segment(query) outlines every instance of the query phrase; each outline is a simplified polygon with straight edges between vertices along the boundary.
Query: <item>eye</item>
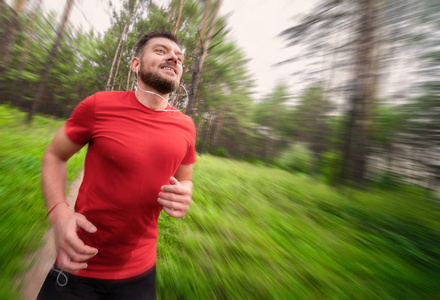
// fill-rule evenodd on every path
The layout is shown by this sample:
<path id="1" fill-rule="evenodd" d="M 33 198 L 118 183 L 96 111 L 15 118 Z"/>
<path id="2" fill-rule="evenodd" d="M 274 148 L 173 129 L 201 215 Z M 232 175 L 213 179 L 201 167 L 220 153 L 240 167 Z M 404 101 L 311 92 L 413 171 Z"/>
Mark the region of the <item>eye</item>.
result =
<path id="1" fill-rule="evenodd" d="M 157 49 L 156 52 L 163 54 L 165 54 L 165 51 L 161 49 Z"/>

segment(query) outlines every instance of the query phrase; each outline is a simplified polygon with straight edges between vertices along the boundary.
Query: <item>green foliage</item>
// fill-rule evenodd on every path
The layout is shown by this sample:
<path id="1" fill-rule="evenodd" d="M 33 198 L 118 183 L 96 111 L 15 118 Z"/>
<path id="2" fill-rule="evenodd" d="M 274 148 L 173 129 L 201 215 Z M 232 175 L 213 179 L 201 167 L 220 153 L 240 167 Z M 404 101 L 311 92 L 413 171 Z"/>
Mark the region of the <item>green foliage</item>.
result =
<path id="1" fill-rule="evenodd" d="M 194 171 L 193 205 L 184 219 L 173 219 L 162 213 L 159 222 L 157 291 L 159 299 L 433 299 L 440 297 L 440 237 L 438 230 L 440 223 L 440 202 L 424 191 L 410 187 L 388 191 L 359 191 L 347 189 L 336 190 L 305 175 L 293 174 L 277 169 L 203 155 L 199 156 Z M 0 209 L 2 234 L 0 244 L 2 275 L 0 281 L 0 299 L 18 299 L 16 277 L 28 267 L 23 258 L 31 251 L 35 250 L 46 227 L 44 204 L 39 191 L 39 167 L 41 154 L 61 122 L 38 117 L 31 129 L 20 124 L 24 114 L 3 105 L 0 109 L 0 138 L 4 141 L 0 153 L 0 170 L 5 176 L 0 177 Z M 84 151 L 69 162 L 71 177 L 81 169 Z"/>
<path id="2" fill-rule="evenodd" d="M 251 90 L 253 83 L 247 67 L 248 61 L 243 52 L 235 42 L 229 41 L 226 18 L 220 17 L 217 22 L 213 39 L 203 66 L 202 80 L 197 93 L 199 100 L 197 104 L 197 110 L 193 117 L 197 127 L 202 128 L 198 133 L 202 140 L 207 140 L 203 144 L 210 144 L 210 147 L 203 147 L 203 152 L 211 153 L 218 146 L 225 148 L 231 156 L 241 157 L 251 145 L 253 121 L 252 123 L 253 100 L 251 96 Z M 207 116 L 213 117 L 216 122 L 209 132 L 210 124 L 207 120 Z M 217 140 L 212 141 L 215 131 L 221 132 Z"/>
<path id="3" fill-rule="evenodd" d="M 328 151 L 330 152 L 323 153 L 321 157 L 321 166 L 320 173 L 324 181 L 329 184 L 334 184 L 338 182 L 340 178 L 341 174 L 341 170 L 342 158 L 340 153 L 335 151 Z"/>
<path id="4" fill-rule="evenodd" d="M 159 5 L 152 1 L 124 0 L 118 10 L 109 3 L 111 14 L 111 27 L 102 35 L 97 35 L 92 32 L 87 33 L 73 27 L 69 27 L 55 57 L 39 112 L 67 118 L 75 106 L 86 97 L 98 91 L 105 89 L 109 78 L 113 60 L 117 57 L 109 87 L 114 90 L 131 90 L 133 83 L 133 74 L 129 69 L 133 53 L 133 47 L 143 34 L 158 29 L 172 29 L 176 19 L 178 1 L 172 1 L 167 5 Z M 216 22 L 213 37 L 204 64 L 201 83 L 198 91 L 197 108 L 194 120 L 201 140 L 204 152 L 211 152 L 218 147 L 223 147 L 233 156 L 243 155 L 247 145 L 252 142 L 251 97 L 252 80 L 247 68 L 248 60 L 240 48 L 228 37 L 227 18 L 220 16 Z M 29 24 L 29 17 L 25 16 L 24 26 L 15 45 L 14 59 L 9 69 L 0 75 L 0 85 L 6 88 L 0 92 L 0 102 L 8 102 L 17 107 L 29 108 L 35 95 L 40 76 L 48 59 L 48 50 L 53 43 L 56 14 L 39 12 L 34 24 Z M 187 71 L 182 78 L 182 82 L 188 90 L 191 79 L 191 66 L 200 29 L 201 20 L 206 3 L 199 1 L 189 0 L 183 2 L 183 9 L 177 33 L 185 49 L 186 56 L 184 66 Z M 185 94 L 182 89 L 179 97 L 173 105 L 184 111 Z M 25 52 L 25 41 L 31 41 L 26 58 L 23 62 L 21 57 Z M 217 123 L 213 126 L 206 122 L 208 113 Z M 121 40 L 121 56 L 115 52 Z M 35 29 L 32 34 L 28 34 L 28 28 Z M 123 35 L 124 28 L 128 24 L 128 31 Z"/>
<path id="5" fill-rule="evenodd" d="M 313 157 L 310 151 L 305 144 L 297 143 L 293 143 L 289 148 L 282 152 L 278 160 L 277 164 L 282 168 L 289 171 L 294 172 L 300 172 L 308 174 L 312 172 L 313 161 Z"/>
<path id="6" fill-rule="evenodd" d="M 28 81 L 34 83 L 38 82 L 40 80 L 40 76 L 37 74 L 32 73 L 27 71 L 23 71 L 23 73 L 18 76 L 20 76 L 26 81 Z"/>
<path id="7" fill-rule="evenodd" d="M 66 37 L 62 41 L 54 58 L 54 62 L 49 74 L 49 78 L 39 111 L 60 117 L 68 117 L 73 108 L 84 98 L 100 89 L 99 83 L 100 79 L 96 66 L 98 62 L 94 59 L 100 59 L 96 45 L 97 39 L 93 33 L 83 33 L 71 27 L 66 30 Z M 3 86 L 1 102 L 8 102 L 15 106 L 28 109 L 36 93 L 42 72 L 46 67 L 46 63 L 49 59 L 48 53 L 55 37 L 52 25 L 57 17 L 53 12 L 46 15 L 38 15 L 33 24 L 28 24 L 26 30 L 32 30 L 32 36 L 22 31 L 15 46 L 14 58 L 10 65 L 9 69 L 5 71 L 0 81 Z"/>
<path id="8" fill-rule="evenodd" d="M 29 262 L 25 261 L 26 256 L 37 249 L 41 242 L 41 238 L 48 224 L 46 220 L 46 211 L 40 188 L 40 166 L 42 154 L 62 122 L 45 118 L 36 117 L 32 127 L 26 126 L 22 124 L 25 114 L 5 105 L 0 105 L 0 138 L 1 142 L 0 149 L 0 226 L 1 230 L 0 241 L 0 266 L 2 273 L 0 280 L 0 299 L 12 299 L 17 298 L 17 277 L 29 267 Z M 72 157 L 68 165 L 68 179 L 72 181 L 83 167 L 84 151 Z"/>
<path id="9" fill-rule="evenodd" d="M 403 129 L 402 128 L 404 121 L 407 117 L 402 110 L 398 107 L 393 107 L 385 106 L 385 102 L 375 110 L 373 126 L 372 127 L 372 137 L 373 142 L 383 147 L 388 147 L 393 144 L 394 135 Z"/>
<path id="10" fill-rule="evenodd" d="M 227 150 L 223 147 L 218 147 L 213 151 L 213 155 L 215 156 L 222 157 L 228 157 L 229 155 Z"/>
<path id="11" fill-rule="evenodd" d="M 289 99 L 289 95 L 288 86 L 284 83 L 279 83 L 274 87 L 273 91 L 264 97 L 255 107 L 254 114 L 254 118 L 255 122 L 261 125 L 269 127 L 273 130 L 273 134 L 279 134 L 282 127 L 285 126 L 283 118 L 281 118 L 282 113 L 285 111 L 287 103 Z"/>
<path id="12" fill-rule="evenodd" d="M 379 174 L 378 178 L 374 181 L 375 186 L 376 186 L 381 189 L 392 190 L 394 190 L 399 187 L 401 188 L 403 186 L 403 182 L 402 177 L 397 175 L 397 174 L 390 172 L 384 171 Z"/>
<path id="13" fill-rule="evenodd" d="M 320 83 L 315 84 L 307 87 L 298 99 L 291 99 L 286 85 L 282 83 L 276 86 L 272 92 L 263 98 L 261 102 L 255 105 L 254 114 L 254 122 L 263 127 L 258 127 L 260 132 L 260 136 L 263 140 L 259 146 L 264 148 L 258 150 L 265 153 L 265 157 L 272 155 L 279 156 L 281 151 L 285 148 L 288 141 L 295 141 L 307 144 L 315 157 L 319 157 L 322 152 L 326 151 L 331 147 L 328 142 L 333 137 L 330 131 L 331 121 L 329 114 L 334 107 L 325 97 Z M 312 170 L 316 171 L 319 169 L 320 160 L 313 160 Z"/>
<path id="14" fill-rule="evenodd" d="M 192 207 L 184 220 L 175 220 L 163 214 L 160 221 L 160 231 L 158 247 L 158 268 L 157 287 L 159 299 L 434 299 L 440 297 L 440 237 L 438 230 L 440 215 L 439 203 L 423 197 L 418 194 L 401 191 L 358 191 L 345 189 L 337 190 L 309 178 L 270 168 L 202 155 L 195 166 L 193 200 Z"/>

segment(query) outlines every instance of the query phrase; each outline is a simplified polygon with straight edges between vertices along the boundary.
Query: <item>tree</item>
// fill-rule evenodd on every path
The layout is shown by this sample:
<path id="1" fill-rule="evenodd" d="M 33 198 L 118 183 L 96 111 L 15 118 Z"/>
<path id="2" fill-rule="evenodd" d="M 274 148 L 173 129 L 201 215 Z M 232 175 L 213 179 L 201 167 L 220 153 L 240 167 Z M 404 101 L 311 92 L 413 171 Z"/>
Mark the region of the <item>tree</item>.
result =
<path id="1" fill-rule="evenodd" d="M 329 151 L 332 147 L 328 143 L 331 134 L 330 127 L 330 118 L 335 106 L 326 97 L 324 90 L 319 83 L 307 88 L 299 98 L 297 103 L 290 114 L 288 108 L 282 119 L 283 128 L 285 133 L 289 132 L 288 126 L 292 123 L 293 135 L 294 140 L 308 145 L 314 157 L 312 168 L 316 174 L 321 166 L 321 156 L 325 151 Z M 290 118 L 291 122 L 287 122 L 287 117 Z"/>
<path id="2" fill-rule="evenodd" d="M 29 56 L 30 49 L 31 47 L 32 37 L 35 31 L 35 25 L 37 17 L 40 12 L 40 8 L 43 0 L 38 0 L 34 5 L 33 11 L 30 14 L 28 22 L 27 20 L 26 33 L 27 37 L 24 42 L 21 52 L 19 56 L 17 70 L 16 69 L 17 79 L 13 83 L 8 96 L 8 97 L 11 102 L 15 98 L 20 96 L 16 92 L 23 83 L 22 73 L 25 69 Z"/>
<path id="3" fill-rule="evenodd" d="M 282 135 L 283 120 L 282 116 L 287 107 L 286 105 L 290 98 L 289 95 L 288 87 L 285 83 L 281 82 L 274 87 L 273 91 L 264 97 L 261 102 L 256 104 L 254 110 L 254 120 L 258 125 L 256 130 L 265 137 L 262 142 L 264 157 L 274 157 L 286 142 L 283 142 L 284 137 Z"/>
<path id="4" fill-rule="evenodd" d="M 354 58 L 353 84 L 351 95 L 349 99 L 349 108 L 346 128 L 343 139 L 343 153 L 342 172 L 343 178 L 362 183 L 364 181 L 366 174 L 368 146 L 371 122 L 370 116 L 372 107 L 377 96 L 377 78 L 378 74 L 376 58 L 374 52 L 376 47 L 375 38 L 377 30 L 377 12 L 378 8 L 375 0 L 359 0 L 358 5 L 360 18 L 358 22 L 359 27 L 357 30 L 356 46 Z"/>
<path id="5" fill-rule="evenodd" d="M 31 108 L 28 114 L 27 119 L 27 123 L 31 122 L 33 117 L 36 112 L 44 94 L 45 88 L 50 70 L 52 66 L 53 62 L 59 46 L 64 35 L 69 15 L 74 3 L 74 0 L 68 0 L 65 5 L 63 14 L 61 22 L 57 32 L 57 34 L 54 42 L 47 62 L 46 63 L 46 67 L 42 74 L 40 83 Z"/>
<path id="6" fill-rule="evenodd" d="M 108 79 L 106 86 L 106 90 L 113 90 L 113 85 L 110 85 L 113 75 L 113 69 L 115 65 L 119 52 L 122 43 L 123 44 L 125 44 L 125 39 L 126 31 L 128 27 L 128 19 L 127 22 L 125 25 L 121 35 L 119 39 L 118 46 L 116 49 L 112 63 L 109 74 Z M 121 53 L 120 57 L 121 57 L 122 53 L 122 51 L 121 49 Z M 125 46 L 122 45 L 122 48 Z M 119 64 L 118 62 L 118 66 L 119 68 Z M 120 58 L 119 60 L 120 63 Z M 117 73 L 115 76 L 116 77 Z"/>
<path id="7" fill-rule="evenodd" d="M 372 121 L 370 117 L 377 94 L 377 86 L 380 70 L 378 45 L 380 45 L 378 36 L 379 18 L 378 14 L 380 1 L 370 0 L 352 1 L 326 0 L 316 10 L 302 19 L 299 24 L 282 32 L 289 42 L 289 46 L 305 43 L 310 50 L 309 55 L 314 58 L 321 57 L 325 63 L 327 58 L 331 56 L 329 69 L 318 67 L 318 73 L 329 75 L 328 79 L 323 75 L 321 79 L 327 88 L 324 92 L 328 101 L 332 100 L 330 91 L 334 90 L 333 84 L 339 85 L 338 89 L 345 92 L 348 102 L 348 108 L 346 112 L 346 125 L 341 137 L 341 147 L 343 154 L 343 179 L 355 181 L 362 183 L 366 176 L 369 141 Z M 332 81 L 336 74 L 348 74 L 350 81 L 345 83 Z M 335 45 L 328 37 L 337 36 Z M 335 57 L 344 52 L 342 60 Z M 339 38 L 342 32 L 344 36 L 341 42 Z"/>
<path id="8" fill-rule="evenodd" d="M 213 13 L 208 26 L 208 19 L 210 15 L 210 6 L 211 0 L 208 1 L 205 7 L 203 20 L 199 38 L 197 44 L 196 48 L 193 53 L 192 71 L 191 69 L 192 77 L 191 86 L 189 94 L 188 105 L 186 109 L 186 114 L 191 116 L 193 114 L 193 110 L 197 93 L 197 89 L 200 81 L 203 64 L 208 51 L 208 47 L 211 41 L 217 18 L 222 2 L 222 0 L 217 0 Z M 205 37 L 204 32 L 208 27 L 208 31 Z"/>
<path id="9" fill-rule="evenodd" d="M 252 153 L 255 135 L 252 131 L 253 125 L 251 117 L 253 99 L 251 94 L 252 82 L 247 66 L 248 60 L 235 43 L 227 41 L 228 34 L 226 18 L 217 16 L 210 19 L 211 13 L 221 4 L 211 5 L 202 39 L 196 39 L 201 26 L 205 5 L 198 1 L 187 0 L 182 3 L 182 11 L 177 33 L 186 50 L 185 69 L 189 69 L 193 64 L 194 54 L 203 52 L 200 78 L 193 117 L 199 134 L 198 149 L 211 153 L 221 149 L 234 156 L 241 156 Z M 61 117 L 67 117 L 78 103 L 87 96 L 105 88 L 111 72 L 112 76 L 110 84 L 117 88 L 118 84 L 130 86 L 129 62 L 133 54 L 133 48 L 142 33 L 164 28 L 172 31 L 175 21 L 167 22 L 167 16 L 174 16 L 178 10 L 178 1 L 173 2 L 176 7 L 168 6 L 158 7 L 154 2 L 127 0 L 120 11 L 114 11 L 111 20 L 111 27 L 102 35 L 97 35 L 92 32 L 85 33 L 72 27 L 65 29 L 64 35 L 70 37 L 61 40 L 46 79 L 45 94 L 38 106 L 36 111 Z M 32 39 L 27 39 L 25 32 L 20 30 L 13 62 L 17 62 L 25 47 L 26 43 L 30 42 L 29 57 L 21 73 L 20 97 L 13 97 L 14 105 L 28 108 L 34 95 L 43 78 L 42 70 L 46 70 L 54 39 L 58 34 L 51 29 L 50 23 L 57 18 L 53 12 L 46 15 L 36 14 L 35 20 L 36 26 Z M 20 66 L 14 63 L 1 78 L 3 84 L 9 86 L 13 84 Z M 184 93 L 179 98 L 171 97 L 179 109 L 184 110 L 187 98 Z M 182 82 L 192 82 L 191 72 L 187 72 L 183 77 Z M 123 40 L 117 52 L 118 40 L 127 24 Z M 127 25 L 128 14 L 133 21 Z M 111 63 L 116 57 L 112 73 Z M 174 9 L 174 13 L 168 13 Z"/>
<path id="10" fill-rule="evenodd" d="M 181 17 L 183 5 L 183 0 L 179 0 L 179 4 L 177 16 L 174 27 L 173 28 L 172 33 L 175 34 L 176 34 L 178 26 L 179 26 L 179 24 Z"/>
<path id="11" fill-rule="evenodd" d="M 218 17 L 210 47 L 205 59 L 199 87 L 197 91 L 197 99 L 192 117 L 196 125 L 198 137 L 197 150 L 212 153 L 221 153 L 241 157 L 252 151 L 251 141 L 252 131 L 252 122 L 251 117 L 253 100 L 251 96 L 251 89 L 253 85 L 247 65 L 249 61 L 235 43 L 227 41 L 229 31 L 225 29 L 227 20 L 223 17 Z M 185 80 L 191 80 L 190 74 L 186 74 Z"/>
<path id="12" fill-rule="evenodd" d="M 327 86 L 325 94 L 334 94 L 328 99 L 335 100 L 335 94 L 330 92 L 337 91 L 344 104 L 348 103 L 345 113 L 345 125 L 340 133 L 339 148 L 343 153 L 343 178 L 353 181 L 363 182 L 367 176 L 368 163 L 383 155 L 400 163 L 382 164 L 387 169 L 387 165 L 398 171 L 404 170 L 398 166 L 406 166 L 405 175 L 408 180 L 420 183 L 438 170 L 436 151 L 436 122 L 434 117 L 437 107 L 426 103 L 436 103 L 436 84 L 438 61 L 435 57 L 439 43 L 438 28 L 438 20 L 440 8 L 438 1 L 410 1 L 387 0 L 369 1 L 327 0 L 321 2 L 317 9 L 300 20 L 297 25 L 287 29 L 281 34 L 288 39 L 288 45 L 307 45 L 308 52 L 306 56 L 314 59 L 328 57 L 319 67 L 311 68 L 314 74 L 333 74 L 329 77 L 322 76 Z M 422 83 L 417 86 L 409 80 L 408 61 L 420 68 L 419 64 L 423 64 L 423 70 L 416 75 L 416 80 Z M 379 94 L 379 87 L 383 87 L 385 83 L 392 83 L 395 92 L 383 95 Z M 381 133 L 385 120 L 391 124 L 394 131 Z M 391 99 L 385 104 L 376 101 L 381 96 Z M 338 82 L 330 79 L 344 76 L 351 79 Z M 400 111 L 396 116 L 392 114 L 384 117 L 389 109 Z M 395 74 L 403 73 L 404 81 L 396 81 Z M 388 140 L 387 148 L 379 145 L 378 137 L 384 142 Z M 385 148 L 392 152 L 384 155 L 377 150 Z M 332 43 L 335 33 L 339 38 L 336 44 Z M 403 65 L 403 70 L 396 69 L 397 65 Z"/>
<path id="13" fill-rule="evenodd" d="M 15 0 L 14 3 L 12 14 L 10 14 L 11 18 L 10 23 L 11 21 L 11 26 L 9 26 L 5 33 L 2 59 L 4 63 L 4 67 L 7 67 L 10 62 L 11 62 L 13 54 L 13 47 L 16 40 L 17 32 L 21 26 L 20 22 L 20 18 L 23 13 L 27 0 Z M 2 11 L 6 10 L 4 2 L 0 6 Z"/>

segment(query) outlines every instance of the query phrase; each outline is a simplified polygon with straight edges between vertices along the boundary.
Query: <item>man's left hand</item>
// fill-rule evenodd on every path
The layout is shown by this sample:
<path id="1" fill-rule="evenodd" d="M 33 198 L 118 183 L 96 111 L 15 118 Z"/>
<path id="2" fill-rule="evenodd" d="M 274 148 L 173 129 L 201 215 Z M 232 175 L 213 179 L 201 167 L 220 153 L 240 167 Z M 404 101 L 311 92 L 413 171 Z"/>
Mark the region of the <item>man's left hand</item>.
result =
<path id="1" fill-rule="evenodd" d="M 191 187 L 192 185 L 191 181 L 186 181 L 182 183 L 172 176 L 169 181 L 170 181 L 170 185 L 163 185 L 161 188 L 162 192 L 159 193 L 158 203 L 163 206 L 163 210 L 170 216 L 176 218 L 183 218 L 186 214 L 190 206 L 192 195 Z"/>

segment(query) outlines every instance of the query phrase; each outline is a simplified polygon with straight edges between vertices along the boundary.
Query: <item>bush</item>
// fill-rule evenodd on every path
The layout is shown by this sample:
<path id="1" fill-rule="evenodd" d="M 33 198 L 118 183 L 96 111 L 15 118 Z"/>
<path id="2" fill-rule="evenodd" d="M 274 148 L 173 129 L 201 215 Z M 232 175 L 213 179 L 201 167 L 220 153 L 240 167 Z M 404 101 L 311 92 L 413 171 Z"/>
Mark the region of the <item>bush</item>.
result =
<path id="1" fill-rule="evenodd" d="M 342 161 L 341 155 L 339 152 L 331 151 L 328 152 L 325 152 L 321 157 L 321 165 L 320 172 L 322 176 L 324 181 L 329 184 L 333 184 L 338 181 L 339 176 L 340 178 Z"/>
<path id="2" fill-rule="evenodd" d="M 223 157 L 229 157 L 228 150 L 223 147 L 218 147 L 214 149 L 213 154 L 214 156 Z"/>
<path id="3" fill-rule="evenodd" d="M 300 143 L 296 143 L 292 145 L 287 149 L 283 152 L 278 160 L 278 165 L 282 168 L 288 171 L 293 172 L 300 172 L 308 174 L 312 172 L 313 161 L 313 157 L 311 152 L 305 144 Z"/>
<path id="4" fill-rule="evenodd" d="M 387 171 L 383 171 L 376 176 L 378 177 L 374 179 L 373 182 L 375 186 L 381 189 L 388 190 L 393 190 L 403 186 L 403 179 L 397 174 Z"/>

